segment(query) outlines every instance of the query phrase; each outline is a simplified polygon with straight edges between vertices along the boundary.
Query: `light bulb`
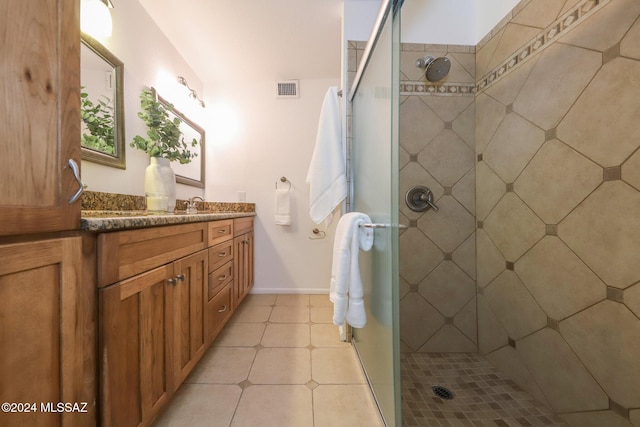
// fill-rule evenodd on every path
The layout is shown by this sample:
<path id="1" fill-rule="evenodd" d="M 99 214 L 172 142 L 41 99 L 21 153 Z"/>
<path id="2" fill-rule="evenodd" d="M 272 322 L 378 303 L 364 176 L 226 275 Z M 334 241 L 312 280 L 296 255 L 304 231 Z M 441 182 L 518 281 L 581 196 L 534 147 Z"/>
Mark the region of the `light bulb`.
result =
<path id="1" fill-rule="evenodd" d="M 99 0 L 81 0 L 81 28 L 83 32 L 88 34 L 93 37 L 110 37 L 112 33 L 112 20 L 110 12 L 106 4 Z"/>

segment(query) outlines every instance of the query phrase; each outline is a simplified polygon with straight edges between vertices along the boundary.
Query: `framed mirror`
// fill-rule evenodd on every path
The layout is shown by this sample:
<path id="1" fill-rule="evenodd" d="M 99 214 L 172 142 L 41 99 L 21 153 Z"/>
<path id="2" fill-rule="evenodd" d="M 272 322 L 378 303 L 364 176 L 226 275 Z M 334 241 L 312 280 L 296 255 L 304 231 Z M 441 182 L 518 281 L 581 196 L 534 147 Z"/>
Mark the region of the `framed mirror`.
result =
<path id="1" fill-rule="evenodd" d="M 126 170 L 125 149 L 123 79 L 124 70 L 123 63 L 99 42 L 83 32 L 81 38 L 81 124 L 82 134 L 81 139 L 82 159 L 97 163 Z"/>
<path id="2" fill-rule="evenodd" d="M 194 152 L 196 155 L 189 164 L 181 164 L 176 161 L 170 164 L 175 173 L 176 177 L 176 182 L 200 188 L 205 188 L 205 130 L 199 126 L 174 107 L 166 100 L 157 94 L 158 101 L 166 107 L 170 116 L 174 115 L 181 119 L 180 129 L 186 142 L 195 139 L 199 142 L 195 147 L 190 147 L 190 151 Z"/>

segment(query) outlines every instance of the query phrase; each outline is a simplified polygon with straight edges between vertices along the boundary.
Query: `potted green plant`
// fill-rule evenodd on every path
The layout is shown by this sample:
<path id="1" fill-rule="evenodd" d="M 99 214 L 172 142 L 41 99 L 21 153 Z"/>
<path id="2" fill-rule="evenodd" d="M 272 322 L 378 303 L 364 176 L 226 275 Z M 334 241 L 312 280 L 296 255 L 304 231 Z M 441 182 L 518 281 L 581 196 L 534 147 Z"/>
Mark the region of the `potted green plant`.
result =
<path id="1" fill-rule="evenodd" d="M 140 95 L 142 111 L 138 112 L 138 116 L 148 127 L 146 138 L 139 135 L 134 136 L 130 146 L 141 150 L 150 155 L 150 163 L 145 172 L 145 191 L 147 198 L 147 210 L 159 212 L 167 211 L 172 212 L 175 206 L 175 175 L 170 166 L 170 161 L 177 161 L 183 164 L 189 163 L 198 154 L 190 152 L 189 147 L 194 147 L 199 143 L 195 138 L 189 142 L 185 141 L 180 127 L 182 120 L 177 115 L 173 114 L 173 104 L 160 102 L 155 90 L 144 88 Z"/>

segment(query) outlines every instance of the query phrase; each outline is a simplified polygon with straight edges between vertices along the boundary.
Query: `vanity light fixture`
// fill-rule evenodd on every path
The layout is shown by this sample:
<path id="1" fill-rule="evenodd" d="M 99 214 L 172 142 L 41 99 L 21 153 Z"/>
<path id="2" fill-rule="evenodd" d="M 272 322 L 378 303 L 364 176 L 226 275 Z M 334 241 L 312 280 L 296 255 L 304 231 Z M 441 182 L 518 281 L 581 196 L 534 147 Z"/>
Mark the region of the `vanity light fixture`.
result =
<path id="1" fill-rule="evenodd" d="M 112 33 L 112 20 L 111 13 L 109 9 L 114 7 L 111 0 L 82 0 L 81 5 L 81 28 L 83 32 L 94 37 L 110 37 Z"/>
<path id="2" fill-rule="evenodd" d="M 203 100 L 199 98 L 197 94 L 194 89 L 190 88 L 185 78 L 181 76 L 178 76 L 178 82 L 189 90 L 189 94 L 188 96 L 192 99 L 196 100 L 200 105 L 203 108 L 205 108 L 205 104 Z"/>

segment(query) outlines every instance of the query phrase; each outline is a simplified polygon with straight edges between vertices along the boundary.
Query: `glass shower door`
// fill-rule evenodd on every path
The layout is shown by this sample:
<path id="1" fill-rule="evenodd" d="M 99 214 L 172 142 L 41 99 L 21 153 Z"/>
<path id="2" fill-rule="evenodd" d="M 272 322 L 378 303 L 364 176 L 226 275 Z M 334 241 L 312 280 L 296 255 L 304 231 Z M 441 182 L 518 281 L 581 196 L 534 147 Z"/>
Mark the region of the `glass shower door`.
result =
<path id="1" fill-rule="evenodd" d="M 352 210 L 368 214 L 373 223 L 389 225 L 387 227 L 374 229 L 374 244 L 370 252 L 360 252 L 360 265 L 367 318 L 366 327 L 353 330 L 355 346 L 387 426 L 401 426 L 399 327 L 399 269 L 398 265 L 399 169 L 398 161 L 399 147 L 399 68 L 400 32 L 399 13 L 390 13 L 382 28 L 352 102 L 352 137 L 351 160 L 353 186 Z"/>

